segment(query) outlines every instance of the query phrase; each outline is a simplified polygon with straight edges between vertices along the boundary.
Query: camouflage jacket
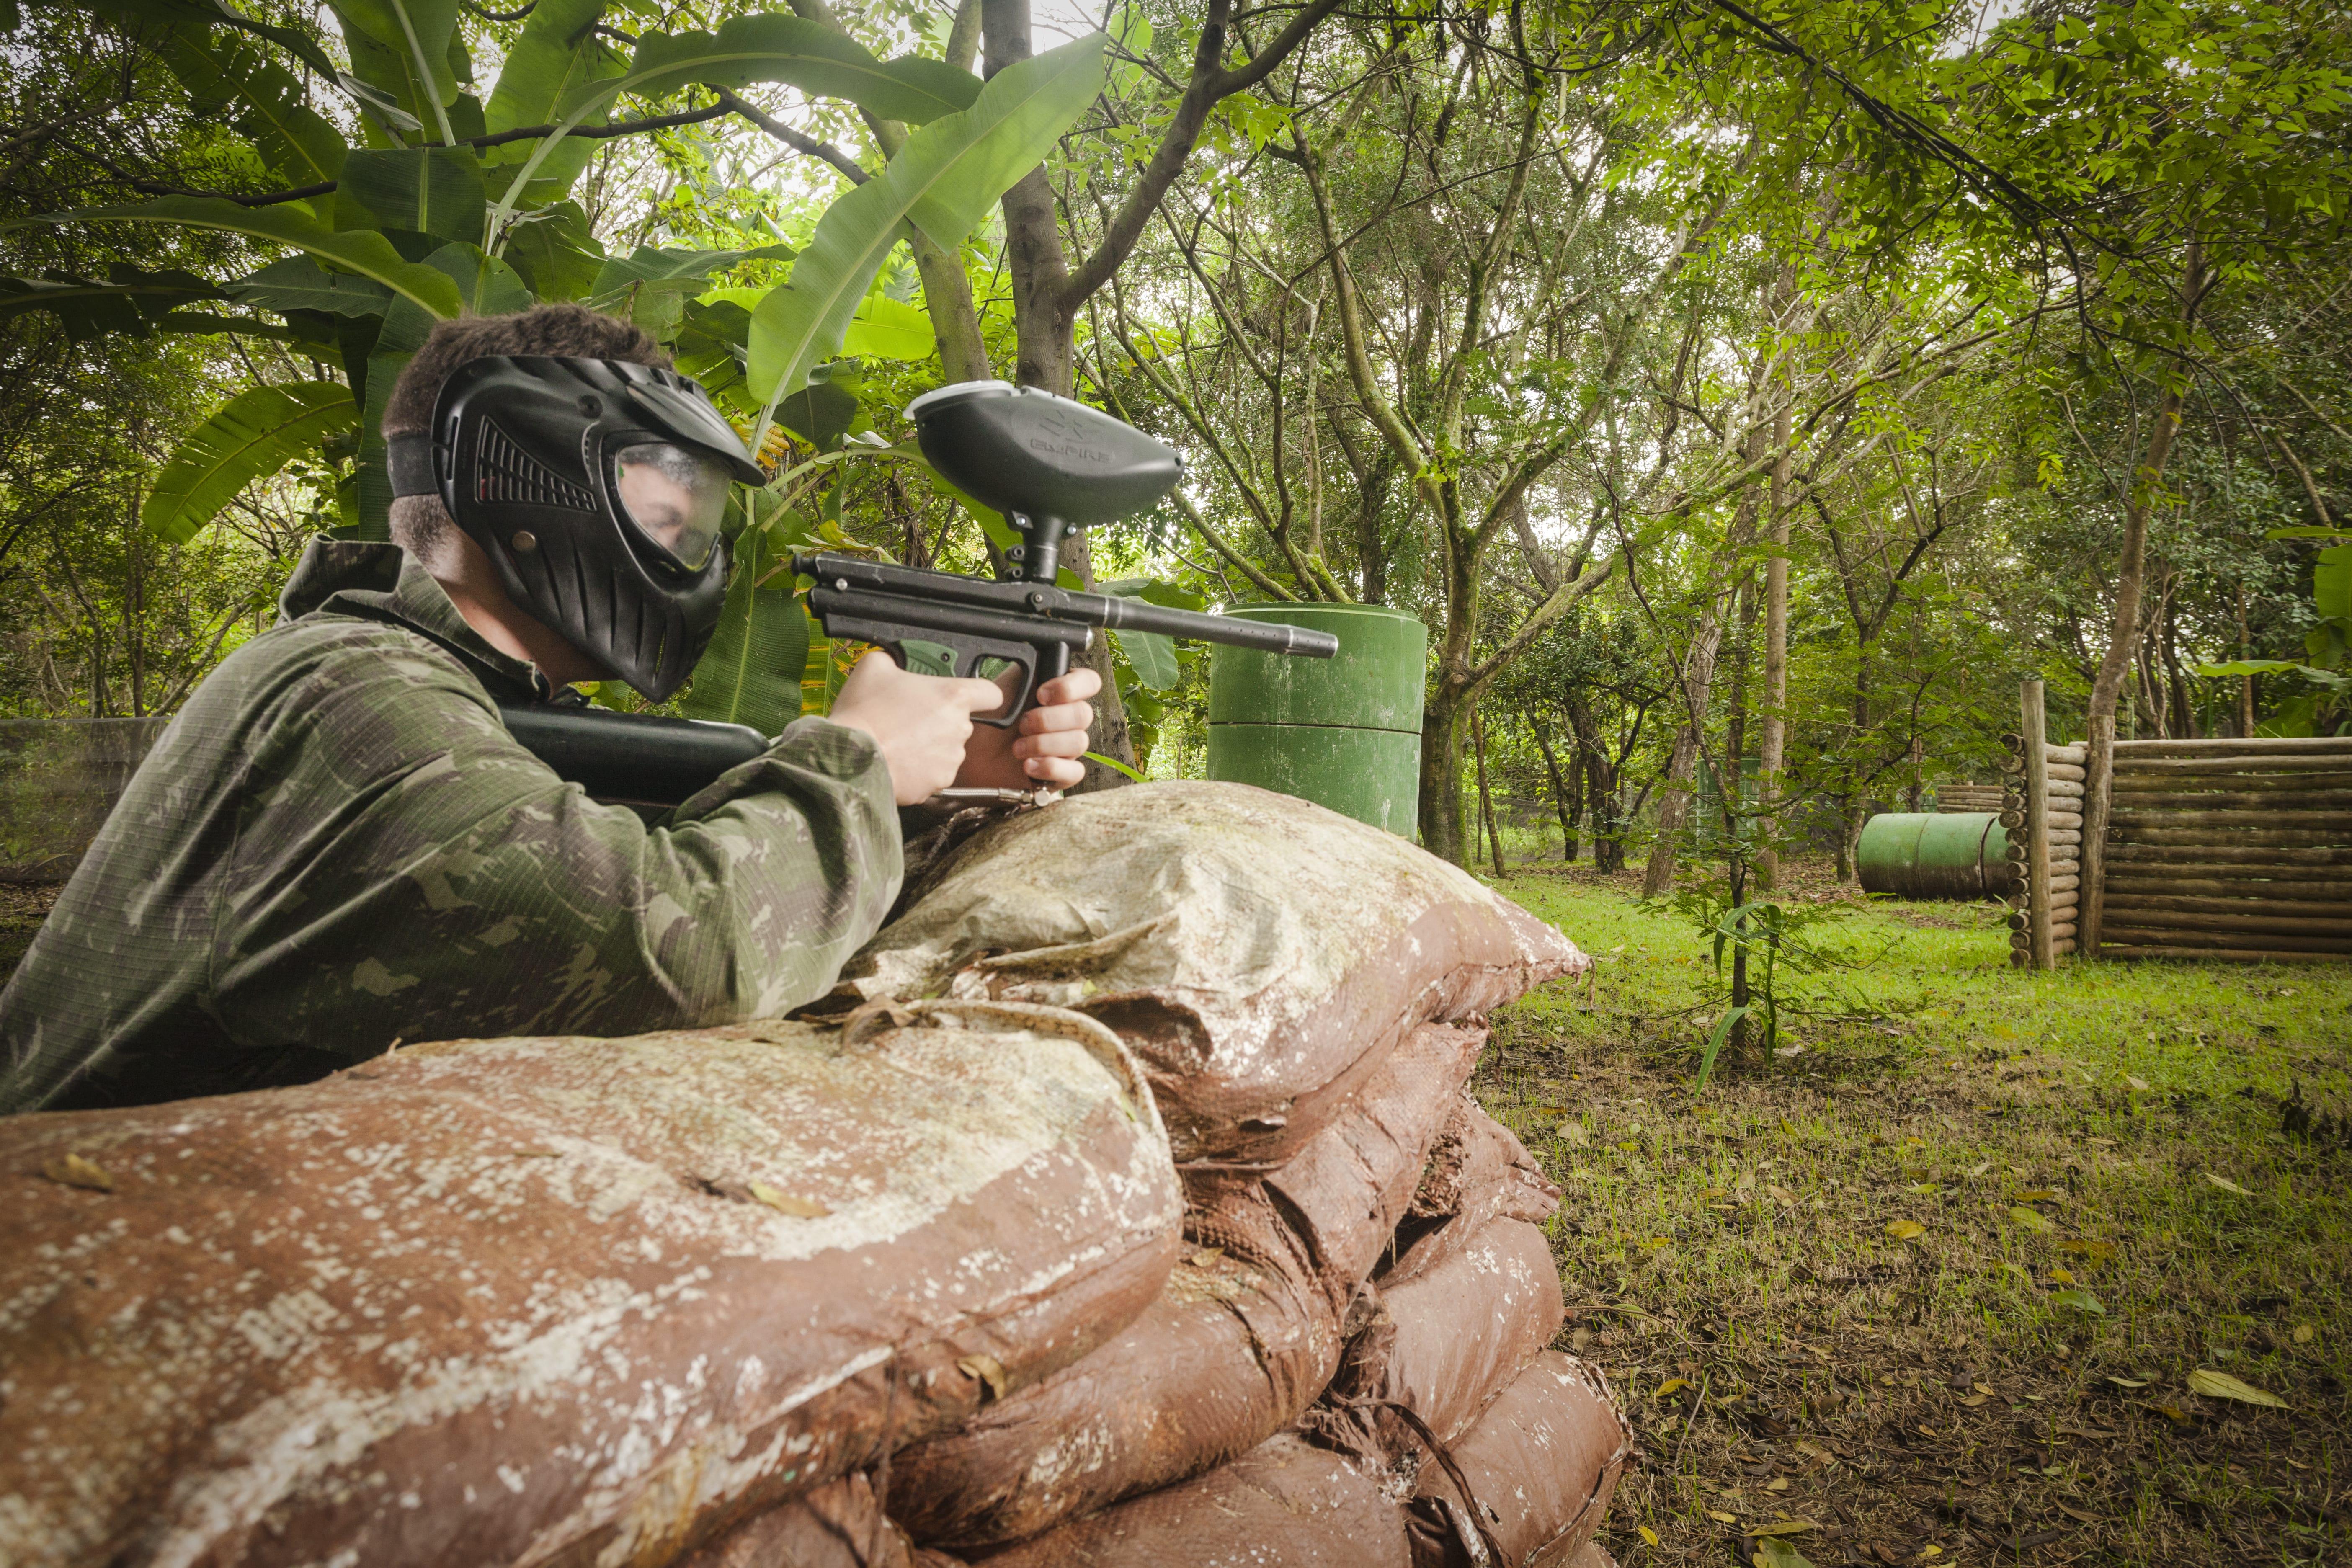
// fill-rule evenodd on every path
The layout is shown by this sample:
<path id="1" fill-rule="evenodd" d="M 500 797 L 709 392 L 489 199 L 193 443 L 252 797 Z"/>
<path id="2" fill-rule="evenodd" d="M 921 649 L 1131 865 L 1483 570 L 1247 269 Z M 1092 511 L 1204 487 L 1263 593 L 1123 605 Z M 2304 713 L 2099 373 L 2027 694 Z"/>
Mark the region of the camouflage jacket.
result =
<path id="1" fill-rule="evenodd" d="M 656 825 L 590 799 L 509 738 L 494 698 L 526 702 L 547 689 L 535 667 L 492 649 L 427 574 L 391 545 L 314 542 L 284 594 L 280 624 L 235 651 L 196 691 L 144 762 L 0 998 L 0 1112 L 148 1102 L 310 1080 L 404 1041 L 558 1032 L 605 1036 L 775 1016 L 819 994 L 889 909 L 901 877 L 901 835 L 886 769 L 868 736 L 819 719 L 800 720 L 761 757 L 733 769 Z"/>

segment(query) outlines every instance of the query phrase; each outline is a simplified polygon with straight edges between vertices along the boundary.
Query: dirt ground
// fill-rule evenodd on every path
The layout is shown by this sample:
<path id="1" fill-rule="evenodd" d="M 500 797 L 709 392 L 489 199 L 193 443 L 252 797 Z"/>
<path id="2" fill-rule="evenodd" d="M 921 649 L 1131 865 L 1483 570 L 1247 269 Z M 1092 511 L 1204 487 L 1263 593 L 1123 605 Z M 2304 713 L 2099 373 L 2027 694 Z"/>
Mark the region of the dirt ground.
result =
<path id="1" fill-rule="evenodd" d="M 1722 1002 L 1689 922 L 1633 902 L 1634 879 L 1538 869 L 1504 886 L 1605 960 L 1592 981 L 1556 986 L 1502 1015 L 1477 1089 L 1567 1191 L 1553 1231 L 1571 1310 L 1566 1343 L 1606 1368 L 1636 1423 L 1645 1454 L 1621 1490 L 1602 1541 L 1625 1566 L 1693 1563 L 2315 1563 L 2343 1560 L 2352 1531 L 2343 1460 L 2347 1422 L 2347 1095 L 2352 978 L 2344 969 L 2105 964 L 2033 976 L 2007 968 L 2001 911 L 1988 905 L 1874 905 L 1844 921 L 1855 967 L 1823 984 L 1780 1048 L 1692 1094 L 1696 1047 Z M 1825 866 L 1795 868 L 1790 898 L 1845 901 Z"/>

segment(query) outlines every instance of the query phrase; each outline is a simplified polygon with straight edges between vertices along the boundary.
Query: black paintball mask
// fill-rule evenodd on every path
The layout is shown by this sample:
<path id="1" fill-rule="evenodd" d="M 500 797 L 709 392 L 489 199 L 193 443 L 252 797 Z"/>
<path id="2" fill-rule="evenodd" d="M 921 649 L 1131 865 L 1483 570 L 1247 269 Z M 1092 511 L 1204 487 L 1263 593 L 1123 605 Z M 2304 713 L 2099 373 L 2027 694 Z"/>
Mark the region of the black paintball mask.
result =
<path id="1" fill-rule="evenodd" d="M 393 495 L 431 495 L 487 553 L 507 593 L 519 605 L 648 699 L 660 701 L 683 684 L 715 631 L 727 589 L 728 549 L 720 529 L 733 484 L 763 484 L 765 476 L 698 384 L 673 372 L 631 363 L 565 357 L 491 355 L 457 365 L 440 390 L 428 432 L 387 440 Z"/>

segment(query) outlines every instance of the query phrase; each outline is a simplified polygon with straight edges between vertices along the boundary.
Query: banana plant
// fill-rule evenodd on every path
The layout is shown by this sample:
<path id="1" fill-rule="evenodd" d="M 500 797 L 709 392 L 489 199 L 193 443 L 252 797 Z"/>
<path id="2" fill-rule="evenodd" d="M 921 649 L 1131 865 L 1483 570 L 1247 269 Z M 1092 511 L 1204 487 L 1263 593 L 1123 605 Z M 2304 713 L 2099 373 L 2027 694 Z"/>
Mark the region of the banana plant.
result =
<path id="1" fill-rule="evenodd" d="M 388 538 L 389 487 L 378 423 L 394 380 L 436 321 L 573 300 L 637 321 L 744 418 L 757 447 L 775 420 L 841 460 L 844 351 L 896 359 L 934 353 L 921 313 L 873 288 L 891 248 L 919 234 L 952 251 L 1011 184 L 1044 158 L 1101 89 L 1103 40 L 1098 35 L 1013 67 L 990 81 L 920 54 L 883 60 L 841 32 L 783 12 L 737 16 L 712 31 L 648 32 L 620 47 L 599 26 L 607 0 L 541 0 L 504 46 L 499 79 L 479 95 L 459 0 L 329 0 L 348 58 L 339 61 L 303 32 L 257 22 L 215 0 L 47 0 L 92 11 L 135 33 L 202 110 L 238 134 L 278 190 L 233 195 L 175 195 L 14 223 L 215 230 L 282 254 L 240 277 L 114 268 L 104 277 L 0 278 L 0 316 L 47 310 L 77 339 L 114 331 L 232 331 L 275 338 L 341 372 L 341 381 L 248 389 L 187 434 L 161 477 L 144 520 L 165 541 L 191 539 L 244 488 L 313 455 L 338 474 L 338 533 Z M 883 168 L 829 205 L 805 250 L 780 243 L 724 251 L 651 247 L 608 256 L 570 192 L 600 139 L 717 114 L 654 112 L 695 89 L 730 90 L 780 82 L 912 129 Z M 695 681 L 688 708 L 777 727 L 808 704 L 803 687 L 825 656 L 780 563 L 810 524 L 772 495 L 746 507 L 725 623 Z M 747 264 L 790 262 L 785 281 L 766 289 L 713 289 L 713 280 Z M 341 125 L 308 103 L 299 68 L 332 81 L 350 105 Z M 645 107 L 635 120 L 614 115 L 625 98 Z"/>

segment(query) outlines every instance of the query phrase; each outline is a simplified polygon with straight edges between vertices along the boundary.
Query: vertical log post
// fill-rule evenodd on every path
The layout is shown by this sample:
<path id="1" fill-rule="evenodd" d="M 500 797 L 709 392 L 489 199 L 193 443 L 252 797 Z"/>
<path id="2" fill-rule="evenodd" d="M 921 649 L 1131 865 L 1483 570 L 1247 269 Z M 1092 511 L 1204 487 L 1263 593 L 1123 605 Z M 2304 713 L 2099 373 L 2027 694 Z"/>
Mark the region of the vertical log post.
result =
<path id="1" fill-rule="evenodd" d="M 2052 869 L 2049 816 L 2049 779 L 2043 682 L 2036 679 L 2023 682 L 2021 695 L 2021 725 L 2025 770 L 2025 810 L 2028 844 L 2030 966 L 2036 970 L 2054 969 L 2050 900 Z"/>
<path id="2" fill-rule="evenodd" d="M 2091 718 L 2086 739 L 2082 835 L 2079 859 L 2080 884 L 2076 952 L 2092 959 L 2099 958 L 2105 900 L 2105 839 L 2110 816 L 2116 724 L 2111 714 Z"/>

